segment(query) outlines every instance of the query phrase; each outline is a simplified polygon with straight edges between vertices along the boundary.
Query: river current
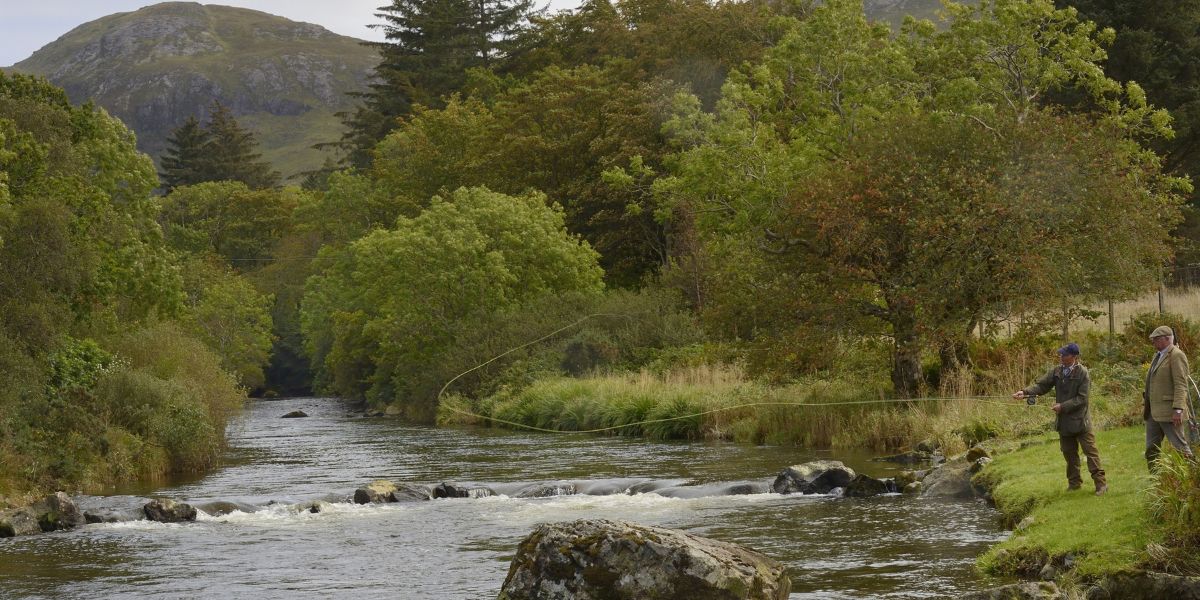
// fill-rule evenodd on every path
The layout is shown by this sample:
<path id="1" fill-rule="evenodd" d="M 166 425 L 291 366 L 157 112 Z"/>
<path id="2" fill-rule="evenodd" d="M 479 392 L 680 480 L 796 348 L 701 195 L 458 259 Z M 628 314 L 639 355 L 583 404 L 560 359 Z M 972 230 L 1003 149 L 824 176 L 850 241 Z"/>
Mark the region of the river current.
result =
<path id="1" fill-rule="evenodd" d="M 363 418 L 335 399 L 303 398 L 249 403 L 230 431 L 231 448 L 224 465 L 201 479 L 118 490 L 113 495 L 81 497 L 84 508 L 131 514 L 151 496 L 164 496 L 201 506 L 222 502 L 239 509 L 220 515 L 201 514 L 196 524 L 161 524 L 142 520 L 89 525 L 73 531 L 0 540 L 0 597 L 18 599 L 101 598 L 273 599 L 381 597 L 423 599 L 496 598 L 517 545 L 538 523 L 589 518 L 609 518 L 670 527 L 751 547 L 788 565 L 794 599 L 941 598 L 996 584 L 976 574 L 973 560 L 990 545 L 1005 538 L 994 510 L 976 501 L 939 501 L 893 495 L 862 499 L 772 494 L 765 490 L 784 466 L 821 458 L 834 458 L 877 478 L 892 475 L 900 466 L 870 461 L 869 455 L 712 443 L 656 443 L 637 439 L 410 426 L 386 418 Z M 357 506 L 348 499 L 356 488 L 380 478 L 432 486 L 445 481 L 489 486 L 500 496 Z M 580 494 L 545 498 L 515 498 L 521 487 L 543 482 L 576 484 Z M 309 413 L 309 418 L 279 419 L 295 408 Z M 747 487 L 760 493 L 730 495 L 730 490 Z M 325 502 L 316 514 L 305 509 L 315 501 Z"/>

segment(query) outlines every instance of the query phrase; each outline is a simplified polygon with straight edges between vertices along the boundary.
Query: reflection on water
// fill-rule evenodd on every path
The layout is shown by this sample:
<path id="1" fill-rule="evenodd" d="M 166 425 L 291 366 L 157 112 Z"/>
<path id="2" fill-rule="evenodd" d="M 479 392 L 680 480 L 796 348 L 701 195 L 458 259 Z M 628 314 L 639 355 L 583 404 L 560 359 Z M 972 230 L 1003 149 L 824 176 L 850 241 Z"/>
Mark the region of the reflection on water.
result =
<path id="1" fill-rule="evenodd" d="M 1004 536 L 992 511 L 979 503 L 944 503 L 894 496 L 863 499 L 787 496 L 765 493 L 725 495 L 732 484 L 751 484 L 751 492 L 763 489 L 783 466 L 828 456 L 793 449 L 714 444 L 650 443 L 638 440 L 405 426 L 387 419 L 364 419 L 328 398 L 253 402 L 232 432 L 234 448 L 226 466 L 204 478 L 155 489 L 129 488 L 116 496 L 87 498 L 84 503 L 122 511 L 138 505 L 147 494 L 165 495 L 194 503 L 225 501 L 258 508 L 173 526 L 142 521 L 89 526 L 77 531 L 0 541 L 0 596 L 15 598 L 340 598 L 376 593 L 405 598 L 495 598 L 518 541 L 541 522 L 602 517 L 673 527 L 750 546 L 789 565 L 794 598 L 941 597 L 985 585 L 972 570 L 974 557 Z M 505 495 L 537 481 L 573 483 L 589 494 L 615 493 L 640 483 L 660 493 L 561 496 L 537 499 L 499 497 L 360 506 L 345 501 L 356 487 L 377 477 L 429 485 L 445 481 L 486 485 Z M 879 477 L 899 467 L 868 461 L 868 456 L 839 454 L 850 466 Z M 318 499 L 336 501 L 315 515 L 294 505 Z M 280 415 L 298 408 L 313 416 L 306 419 L 279 419 Z"/>

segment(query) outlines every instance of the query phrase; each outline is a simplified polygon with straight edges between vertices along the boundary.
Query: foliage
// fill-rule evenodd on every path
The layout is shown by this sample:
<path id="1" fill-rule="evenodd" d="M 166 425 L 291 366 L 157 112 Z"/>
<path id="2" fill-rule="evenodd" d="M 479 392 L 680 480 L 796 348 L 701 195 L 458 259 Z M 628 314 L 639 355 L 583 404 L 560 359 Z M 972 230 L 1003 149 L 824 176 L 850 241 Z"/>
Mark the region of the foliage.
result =
<path id="1" fill-rule="evenodd" d="M 239 384 L 250 390 L 261 390 L 266 384 L 264 369 L 269 361 L 273 342 L 271 309 L 274 303 L 270 295 L 260 293 L 249 281 L 224 265 L 199 258 L 192 258 L 185 263 L 185 290 L 188 296 L 180 318 L 181 326 L 190 334 L 208 346 L 221 360 L 222 366 L 237 378 Z"/>
<path id="2" fill-rule="evenodd" d="M 686 149 L 677 158 L 676 175 L 655 184 L 669 215 L 697 216 L 699 269 L 690 284 L 708 316 L 736 315 L 737 296 L 722 288 L 775 290 L 799 279 L 800 298 L 767 296 L 781 314 L 804 315 L 766 331 L 722 320 L 711 323 L 714 330 L 748 339 L 796 326 L 829 307 L 841 307 L 849 329 L 860 336 L 878 332 L 880 319 L 895 343 L 893 381 L 896 393 L 912 396 L 920 386 L 920 353 L 925 341 L 947 335 L 942 369 L 956 369 L 965 358 L 965 337 L 974 324 L 1011 298 L 1043 302 L 1029 309 L 1067 311 L 1101 292 L 1127 294 L 1146 285 L 1169 250 L 1157 243 L 1178 219 L 1180 181 L 1162 175 L 1159 161 L 1133 141 L 1133 136 L 1168 133 L 1166 113 L 1148 105 L 1140 88 L 1106 79 L 1097 64 L 1111 35 L 1042 0 L 1004 0 L 972 7 L 948 4 L 950 24 L 942 31 L 927 23 L 909 22 L 899 38 L 865 20 L 856 2 L 829 2 L 789 32 L 755 65 L 730 76 L 714 117 L 698 113 L 698 105 L 681 102 L 669 129 Z M 1125 213 L 1151 230 L 1124 229 L 1118 237 L 1121 252 L 1111 252 L 1110 240 L 1087 230 L 1116 223 L 1088 212 L 1092 206 L 1120 212 L 1127 196 L 1142 206 Z M 1069 87 L 1087 91 L 1097 109 L 1087 116 L 1064 116 L 1039 108 L 1049 91 Z M 1049 252 L 1035 253 L 1040 238 L 1071 251 L 1072 257 L 1053 269 L 1024 261 L 1049 261 Z M 886 264 L 889 255 L 904 262 L 928 256 L 930 270 L 901 275 Z M 1069 212 L 1071 226 L 1038 225 L 1039 206 Z M 926 205 L 928 221 L 909 210 Z M 940 293 L 922 295 L 917 289 L 926 284 Z M 1020 280 L 1016 286 L 997 283 L 1007 277 Z M 758 266 L 747 275 L 738 265 Z"/>
<path id="3" fill-rule="evenodd" d="M 502 69 L 513 50 L 513 40 L 528 24 L 528 19 L 536 10 L 532 0 L 395 0 L 377 10 L 384 23 L 373 25 L 384 31 L 387 42 L 373 44 L 380 50 L 381 60 L 374 70 L 375 80 L 367 91 L 357 95 L 363 102 L 343 118 L 347 129 L 341 140 L 348 164 L 359 167 L 368 166 L 370 149 L 396 127 L 396 118 L 405 116 L 417 106 L 440 107 L 446 98 L 464 85 L 467 71 L 475 67 Z"/>
<path id="4" fill-rule="evenodd" d="M 1194 67 L 1200 60 L 1200 5 L 1191 0 L 1175 0 L 1157 3 L 1149 11 L 1145 4 L 1121 0 L 1077 0 L 1069 3 L 1083 19 L 1094 21 L 1100 27 L 1109 27 L 1115 30 L 1115 38 L 1106 51 L 1105 74 L 1118 81 L 1135 81 L 1144 89 L 1149 102 L 1170 111 L 1175 136 L 1151 140 L 1150 145 L 1162 155 L 1166 172 L 1195 178 L 1200 172 L 1200 82 L 1200 72 Z"/>
<path id="5" fill-rule="evenodd" d="M 428 418 L 434 397 L 427 393 L 414 397 L 410 380 L 439 362 L 441 354 L 452 344 L 455 324 L 544 295 L 578 291 L 600 291 L 600 273 L 593 250 L 564 232 L 561 210 L 545 206 L 544 197 L 535 193 L 515 198 L 480 188 L 460 189 L 446 199 L 438 198 L 416 218 L 399 218 L 394 230 L 376 230 L 341 251 L 327 251 L 323 256 L 332 260 L 322 273 L 309 279 L 302 305 L 302 326 L 319 383 L 332 392 L 377 403 L 402 402 L 414 416 Z"/>
<path id="6" fill-rule="evenodd" d="M 174 327 L 159 325 L 157 334 L 140 338 L 138 352 L 131 352 L 113 337 L 124 331 L 143 331 L 147 324 L 179 315 L 184 298 L 178 266 L 155 220 L 157 207 L 150 194 L 156 184 L 152 162 L 136 150 L 134 138 L 120 122 L 89 105 L 71 106 L 62 91 L 38 79 L 0 73 L 0 178 L 7 183 L 0 207 L 0 365 L 5 375 L 0 387 L 0 483 L 4 493 L 70 488 L 96 488 L 123 479 L 211 465 L 220 446 L 226 419 L 243 396 L 209 350 Z M 181 351 L 187 354 L 179 369 L 157 375 L 151 396 L 113 392 L 110 383 Z M 119 405 L 150 397 L 160 399 L 145 409 L 154 422 L 134 432 L 113 419 Z"/>
<path id="7" fill-rule="evenodd" d="M 294 188 L 254 190 L 239 180 L 202 183 L 175 188 L 164 200 L 159 220 L 172 247 L 186 253 L 212 253 L 222 258 L 242 272 L 251 270 L 260 262 L 270 257 L 276 246 L 292 225 L 292 214 L 305 195 Z"/>

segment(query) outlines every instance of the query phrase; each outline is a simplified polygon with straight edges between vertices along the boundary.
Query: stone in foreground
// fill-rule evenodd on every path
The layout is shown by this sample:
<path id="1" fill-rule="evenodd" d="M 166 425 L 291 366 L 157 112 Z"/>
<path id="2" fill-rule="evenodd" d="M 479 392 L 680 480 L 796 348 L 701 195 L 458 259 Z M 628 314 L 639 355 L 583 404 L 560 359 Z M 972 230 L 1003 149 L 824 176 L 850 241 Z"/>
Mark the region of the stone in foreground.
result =
<path id="1" fill-rule="evenodd" d="M 690 600 L 782 600 L 788 597 L 791 586 L 783 565 L 754 551 L 732 544 L 691 535 L 680 531 L 619 521 L 596 519 L 541 525 L 520 544 L 500 593 L 499 600 L 539 600 L 558 599 L 589 600 L 628 600 L 658 598 L 686 598 Z"/>
<path id="2" fill-rule="evenodd" d="M 46 497 L 40 501 L 28 506 L 0 512 L 0 538 L 25 535 L 69 529 L 85 524 L 84 516 L 68 495 L 60 491 Z"/>

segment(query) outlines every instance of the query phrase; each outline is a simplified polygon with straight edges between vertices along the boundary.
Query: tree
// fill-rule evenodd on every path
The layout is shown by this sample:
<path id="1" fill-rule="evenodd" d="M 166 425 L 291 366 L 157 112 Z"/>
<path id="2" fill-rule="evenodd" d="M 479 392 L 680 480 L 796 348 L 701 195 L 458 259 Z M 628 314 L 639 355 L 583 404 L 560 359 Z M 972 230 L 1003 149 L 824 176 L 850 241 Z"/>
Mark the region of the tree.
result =
<path id="1" fill-rule="evenodd" d="M 269 362 L 273 342 L 271 309 L 274 299 L 269 295 L 260 293 L 251 283 L 227 266 L 203 257 L 192 257 L 185 264 L 185 288 L 187 298 L 181 320 L 184 329 L 203 342 L 220 357 L 222 366 L 237 377 L 238 383 L 249 390 L 260 390 L 266 383 L 264 368 Z"/>
<path id="2" fill-rule="evenodd" d="M 280 175 L 261 159 L 253 133 L 241 127 L 228 108 L 218 101 L 214 101 L 206 128 L 208 140 L 204 147 L 206 157 L 203 163 L 204 169 L 205 181 L 239 181 L 254 189 L 265 189 L 279 186 Z"/>
<path id="3" fill-rule="evenodd" d="M 1151 3 L 1122 0 L 1075 0 L 1068 4 L 1077 10 L 1081 18 L 1096 22 L 1099 26 L 1113 28 L 1116 33 L 1114 41 L 1107 49 L 1107 60 L 1103 62 L 1106 75 L 1118 81 L 1135 81 L 1145 89 L 1148 101 L 1170 111 L 1175 135 L 1170 138 L 1159 137 L 1149 140 L 1150 145 L 1164 157 L 1164 168 L 1169 173 L 1196 178 L 1200 175 L 1200 3 L 1193 0 L 1168 0 Z M 1187 236 L 1194 241 L 1199 236 L 1194 222 L 1188 229 Z M 1185 249 L 1189 256 L 1195 256 L 1195 247 Z M 1059 1 L 1057 5 L 1066 9 L 1067 3 Z"/>
<path id="4" fill-rule="evenodd" d="M 348 164 L 364 168 L 370 162 L 369 150 L 398 125 L 396 119 L 408 115 L 416 105 L 439 108 L 448 96 L 462 87 L 471 68 L 500 69 L 509 58 L 516 38 L 535 11 L 533 0 L 393 0 L 391 4 L 381 7 L 378 14 L 385 22 L 374 26 L 383 29 L 387 42 L 373 44 L 380 49 L 381 61 L 375 70 L 376 82 L 361 96 L 362 104 L 343 117 L 347 130 L 341 141 Z"/>
<path id="5" fill-rule="evenodd" d="M 234 268 L 243 272 L 257 268 L 257 262 L 270 257 L 276 245 L 293 223 L 291 219 L 303 193 L 291 188 L 276 190 L 255 190 L 238 181 L 215 181 L 176 188 L 164 200 L 159 218 L 170 244 L 179 251 L 198 254 L 213 253 L 226 261 Z"/>
<path id="6" fill-rule="evenodd" d="M 832 161 L 796 183 L 791 199 L 796 220 L 785 240 L 798 268 L 814 273 L 842 298 L 854 298 L 845 307 L 885 322 L 894 340 L 892 380 L 896 394 L 906 398 L 916 395 L 921 377 L 921 350 L 933 341 L 966 337 L 982 319 L 1010 304 L 1035 310 L 1057 309 L 1061 303 L 1086 303 L 1109 297 L 1127 297 L 1154 283 L 1169 249 L 1161 242 L 1179 217 L 1180 199 L 1155 159 L 1111 127 L 1097 126 L 1085 119 L 1033 111 L 1002 137 L 989 135 L 971 118 L 902 114 L 861 133 L 841 160 Z"/>
<path id="7" fill-rule="evenodd" d="M 564 231 L 562 211 L 547 206 L 541 194 L 512 197 L 479 188 L 462 188 L 445 199 L 438 198 L 416 218 L 400 218 L 393 230 L 376 230 L 341 251 L 326 251 L 329 266 L 319 275 L 309 278 L 302 306 L 302 326 L 319 383 L 331 392 L 380 404 L 399 403 L 411 417 L 429 421 L 434 414 L 437 388 L 444 382 L 431 380 L 429 374 L 454 344 L 453 330 L 505 307 L 513 307 L 542 296 L 576 291 L 597 293 L 603 286 L 593 250 Z"/>
<path id="8" fill-rule="evenodd" d="M 908 22 L 899 37 L 866 21 L 857 2 L 828 1 L 767 52 L 762 62 L 730 75 L 714 117 L 701 112 L 699 102 L 682 102 L 668 129 L 685 149 L 674 161 L 674 176 L 656 182 L 664 213 L 695 216 L 699 241 L 695 263 L 707 269 L 690 275 L 708 316 L 737 316 L 736 306 L 717 305 L 749 296 L 776 306 L 770 312 L 785 317 L 768 323 L 740 318 L 710 322 L 712 328 L 738 340 L 755 344 L 764 336 L 787 336 L 787 329 L 804 327 L 806 319 L 829 313 L 803 298 L 763 292 L 793 288 L 806 295 L 826 286 L 813 278 L 834 275 L 775 257 L 792 255 L 800 237 L 796 232 L 798 190 L 812 185 L 855 206 L 858 202 L 814 182 L 812 174 L 866 166 L 851 161 L 863 148 L 891 142 L 893 152 L 905 153 L 904 141 L 921 142 L 920 138 L 878 137 L 877 128 L 888 130 L 903 118 L 976 124 L 975 135 L 1003 139 L 1035 119 L 1052 90 L 1071 88 L 1089 95 L 1088 123 L 1058 130 L 1060 148 L 1078 174 L 1099 171 L 1061 140 L 1079 139 L 1089 127 L 1116 137 L 1115 146 L 1098 144 L 1109 153 L 1094 159 L 1105 168 L 1122 159 L 1139 165 L 1146 177 L 1141 188 L 1121 181 L 1122 189 L 1169 200 L 1172 181 L 1162 179 L 1153 159 L 1124 144 L 1144 136 L 1169 134 L 1167 113 L 1148 104 L 1140 87 L 1107 79 L 1098 65 L 1111 32 L 1078 21 L 1072 11 L 1055 10 L 1049 0 L 1001 0 L 970 6 L 947 4 L 951 23 L 942 30 L 927 22 Z M 946 339 L 955 349 L 946 356 L 961 356 L 969 320 L 950 315 L 925 322 L 923 314 L 960 310 L 905 293 L 891 299 L 903 310 L 882 322 L 896 344 L 894 381 L 898 394 L 915 393 L 912 349 L 927 339 Z M 859 278 L 833 296 L 838 306 L 858 306 L 884 297 L 883 282 Z M 1143 283 L 1144 262 L 1127 274 L 1095 252 L 1080 258 L 1088 273 L 1098 273 L 1122 283 Z M 859 310 L 840 322 L 848 333 L 878 335 L 880 321 Z M 1058 311 L 1083 301 L 1090 292 L 1060 283 L 1052 297 Z M 913 187 L 927 176 L 932 184 L 952 191 L 957 182 L 934 173 L 917 175 L 897 185 Z M 1009 148 L 1033 156 L 1053 156 L 1053 151 L 1029 143 Z M 887 189 L 884 198 L 899 202 L 896 190 Z M 1014 160 L 1000 153 L 999 165 Z M 743 271 L 737 261 L 758 267 Z M 910 167 L 883 160 L 897 170 Z M 1030 170 L 1015 163 L 1017 175 Z M 833 177 L 844 186 L 858 185 Z M 1077 197 L 1066 189 L 1061 197 Z"/>
<path id="9" fill-rule="evenodd" d="M 228 108 L 218 101 L 213 101 L 208 121 L 202 125 L 195 117 L 190 117 L 169 136 L 167 149 L 162 160 L 162 173 L 163 187 L 169 192 L 177 187 L 216 181 L 237 181 L 255 189 L 279 187 L 280 175 L 261 159 L 253 133 L 241 127 Z"/>
<path id="10" fill-rule="evenodd" d="M 159 176 L 166 193 L 180 186 L 191 185 L 204 182 L 210 168 L 206 163 L 208 156 L 206 150 L 211 137 L 210 133 L 204 129 L 195 117 L 189 117 L 180 127 L 174 130 L 167 140 L 168 145 L 161 160 L 162 170 Z"/>

